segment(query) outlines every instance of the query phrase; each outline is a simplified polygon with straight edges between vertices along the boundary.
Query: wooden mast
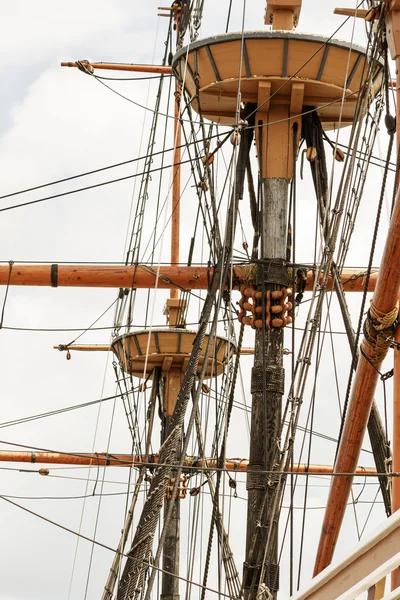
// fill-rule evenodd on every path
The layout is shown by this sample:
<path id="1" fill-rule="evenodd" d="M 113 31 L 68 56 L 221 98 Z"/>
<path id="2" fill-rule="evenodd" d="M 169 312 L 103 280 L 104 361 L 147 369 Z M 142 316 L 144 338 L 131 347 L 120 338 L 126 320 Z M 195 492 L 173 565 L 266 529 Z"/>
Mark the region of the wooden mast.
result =
<path id="1" fill-rule="evenodd" d="M 377 283 L 371 306 L 374 316 L 368 319 L 369 331 L 376 341 L 363 337 L 360 355 L 335 466 L 335 473 L 353 473 L 356 467 L 364 436 L 382 361 L 384 356 L 377 348 L 376 339 L 378 330 L 386 327 L 389 335 L 397 316 L 396 308 L 400 284 L 400 196 L 398 192 L 390 224 Z M 344 516 L 353 478 L 349 477 L 333 477 L 324 518 L 314 570 L 314 577 L 331 563 Z M 399 82 L 400 56 L 400 0 L 389 0 L 386 21 L 387 40 L 392 58 L 396 61 L 397 82 Z M 400 117 L 397 113 L 397 123 Z M 394 318 L 389 318 L 392 313 Z"/>
<path id="2" fill-rule="evenodd" d="M 262 175 L 264 192 L 262 217 L 263 225 L 262 248 L 261 257 L 281 261 L 285 261 L 286 239 L 286 221 L 287 189 L 293 164 L 292 147 L 294 118 L 290 120 L 292 114 L 300 114 L 303 102 L 304 88 L 301 83 L 292 85 L 292 95 L 289 111 L 287 107 L 270 107 L 266 101 L 271 93 L 270 86 L 260 84 L 257 99 L 259 106 L 256 119 L 258 126 L 258 145 L 260 156 L 260 170 Z M 258 355 L 255 364 L 255 370 L 262 365 L 281 373 L 283 372 L 281 359 L 283 344 L 282 330 L 272 330 L 266 334 L 264 330 L 256 332 L 256 351 Z M 295 10 L 292 5 L 297 6 L 301 5 L 301 0 L 289 3 L 283 0 L 268 3 L 276 9 L 276 16 L 272 9 L 273 29 L 292 29 Z M 267 394 L 263 393 L 258 406 L 255 400 L 255 410 L 263 411 L 265 400 L 269 395 L 272 402 L 267 404 L 267 414 L 266 425 L 269 429 L 270 419 L 274 421 L 272 436 L 273 441 L 279 418 L 275 415 L 279 412 L 280 398 L 283 392 L 269 389 Z M 260 290 L 274 290 L 276 285 L 283 287 L 283 281 L 271 281 L 263 271 L 258 284 Z M 286 167 L 285 173 L 275 172 L 276 157 L 279 154 Z M 282 132 L 285 145 L 287 143 L 286 160 L 281 156 L 278 142 L 282 140 Z M 177 252 L 177 261 L 173 257 L 174 236 L 172 234 L 171 245 L 171 264 L 179 263 L 179 246 Z M 264 448 L 262 460 L 266 464 L 273 464 L 273 450 L 266 462 Z M 171 299 L 178 299 L 178 290 L 174 287 L 171 291 Z M 175 594 L 170 595 L 162 593 L 163 598 L 178 598 Z M 273 222 L 272 218 L 277 212 L 281 212 L 280 218 Z M 262 383 L 265 389 L 267 383 L 264 377 L 258 377 L 258 383 L 263 379 Z M 281 121 L 280 127 L 270 126 L 271 122 Z M 176 194 L 173 203 L 173 212 L 176 201 Z M 164 281 L 166 287 L 172 283 Z M 255 396 L 260 390 L 253 393 L 253 401 Z M 268 139 L 262 135 L 268 132 Z M 170 304 L 169 308 L 175 308 L 174 304 Z M 267 105 L 263 111 L 261 105 Z M 50 279 L 53 281 L 53 270 Z M 178 314 L 180 308 L 176 306 Z M 179 231 L 179 218 L 177 228 Z M 250 591 L 248 597 L 252 597 Z"/>
<path id="3" fill-rule="evenodd" d="M 335 473 L 353 473 L 357 463 L 367 424 L 376 386 L 378 380 L 381 361 L 370 364 L 369 359 L 375 360 L 375 352 L 371 350 L 365 337 L 361 345 L 362 351 L 360 355 L 347 413 L 341 441 L 335 467 Z M 380 273 L 372 302 L 378 314 L 387 315 L 396 308 L 400 283 L 400 197 L 398 193 L 382 260 Z M 352 477 L 333 478 L 329 495 L 314 572 L 315 576 L 331 563 L 343 519 L 347 501 L 351 489 Z M 363 351 L 367 355 L 368 359 L 363 355 Z"/>
<path id="4" fill-rule="evenodd" d="M 393 403 L 393 420 L 392 443 L 392 469 L 400 469 L 400 351 L 395 347 L 394 354 L 394 358 Z M 391 21 L 391 30 L 395 32 L 392 39 L 396 41 L 396 48 L 392 42 L 391 53 L 395 55 L 396 63 L 396 143 L 397 150 L 396 156 L 399 156 L 400 148 L 400 60 L 399 56 L 400 52 L 400 24 L 399 11 L 397 10 L 392 12 Z M 396 477 L 392 479 L 392 514 L 400 509 L 400 483 Z M 392 574 L 391 582 L 393 591 L 400 585 L 400 569 L 396 569 Z M 398 324 L 395 334 L 395 341 L 400 344 L 400 327 Z M 400 6 L 398 2 L 396 8 L 400 10 Z M 399 187 L 399 180 L 396 185 Z"/>
<path id="5" fill-rule="evenodd" d="M 268 327 L 266 314 L 262 328 L 256 329 L 254 359 L 251 381 L 252 402 L 250 448 L 246 487 L 248 492 L 246 547 L 243 584 L 246 600 L 254 600 L 258 597 L 260 585 L 265 585 L 275 599 L 279 588 L 278 541 L 278 519 L 271 515 L 271 507 L 277 491 L 277 481 L 273 476 L 265 477 L 262 472 L 272 471 L 279 460 L 279 435 L 282 416 L 282 399 L 284 391 L 283 347 L 284 335 L 283 327 Z M 297 141 L 301 126 L 301 119 L 290 120 L 292 114 L 302 113 L 304 83 L 292 84 L 292 95 L 288 104 L 276 105 L 269 101 L 272 91 L 271 82 L 259 82 L 255 127 L 262 191 L 260 215 L 261 245 L 258 257 L 274 267 L 259 266 L 257 276 L 257 291 L 268 299 L 273 292 L 286 289 L 289 283 L 286 264 L 287 254 L 287 221 L 289 180 L 293 177 L 294 154 L 293 148 Z M 265 23 L 271 22 L 273 30 L 292 30 L 300 12 L 301 0 L 289 3 L 285 0 L 267 1 Z"/>
<path id="6" fill-rule="evenodd" d="M 178 490 L 175 497 L 171 496 L 164 500 L 164 527 L 168 527 L 164 543 L 162 559 L 163 569 L 161 581 L 161 600 L 179 600 L 180 523 L 180 494 Z M 181 191 L 180 172 L 181 150 L 181 132 L 180 111 L 181 89 L 178 81 L 176 79 L 175 88 L 173 143 L 174 150 L 172 180 L 171 235 L 170 258 L 171 265 L 179 266 L 180 230 L 180 199 Z M 183 378 L 182 367 L 172 367 L 172 361 L 165 360 L 165 366 L 162 373 L 165 383 L 164 388 L 164 417 L 162 421 L 161 444 L 163 444 L 170 431 L 172 417 Z M 166 303 L 165 312 L 170 328 L 184 327 L 184 303 L 179 297 L 179 289 L 173 285 L 170 289 L 170 297 Z M 181 17 L 181 5 L 173 2 L 171 10 L 176 29 L 176 39 L 178 43 Z M 172 515 L 167 523 L 169 503 L 173 504 Z M 178 464 L 180 459 L 180 450 L 175 455 Z"/>

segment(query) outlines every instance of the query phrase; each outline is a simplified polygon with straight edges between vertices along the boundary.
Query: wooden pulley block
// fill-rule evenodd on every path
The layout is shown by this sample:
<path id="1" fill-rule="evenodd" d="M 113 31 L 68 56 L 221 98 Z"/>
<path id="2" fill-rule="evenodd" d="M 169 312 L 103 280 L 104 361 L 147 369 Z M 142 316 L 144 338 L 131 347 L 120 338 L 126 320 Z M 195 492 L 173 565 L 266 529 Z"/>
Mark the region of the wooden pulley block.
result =
<path id="1" fill-rule="evenodd" d="M 345 157 L 344 151 L 339 148 L 337 148 L 333 150 L 333 152 L 335 160 L 339 162 L 343 162 Z"/>
<path id="2" fill-rule="evenodd" d="M 230 140 L 232 144 L 232 145 L 236 146 L 240 144 L 241 139 L 241 135 L 238 131 L 234 131 L 231 135 Z"/>
<path id="3" fill-rule="evenodd" d="M 208 166 L 211 165 L 214 160 L 214 155 L 212 154 L 208 154 L 202 157 L 202 162 L 204 166 Z"/>
<path id="4" fill-rule="evenodd" d="M 371 22 L 375 20 L 379 19 L 380 15 L 380 8 L 378 7 L 371 7 L 367 12 L 364 18 L 366 22 Z"/>
<path id="5" fill-rule="evenodd" d="M 261 300 L 263 296 L 263 293 L 259 291 L 260 292 L 256 292 L 255 296 L 256 300 Z"/>
<path id="6" fill-rule="evenodd" d="M 256 319 L 254 323 L 255 327 L 255 328 L 260 329 L 262 328 L 262 319 Z"/>
<path id="7" fill-rule="evenodd" d="M 255 313 L 258 314 L 262 314 L 263 310 L 263 307 L 261 306 L 257 306 L 255 309 Z"/>
<path id="8" fill-rule="evenodd" d="M 312 147 L 308 147 L 306 151 L 306 157 L 309 162 L 313 162 L 316 160 L 317 156 L 317 150 L 315 146 L 310 146 Z"/>
<path id="9" fill-rule="evenodd" d="M 203 179 L 204 180 L 201 180 L 198 186 L 201 189 L 206 192 L 209 188 L 209 184 L 208 184 L 207 180 Z"/>

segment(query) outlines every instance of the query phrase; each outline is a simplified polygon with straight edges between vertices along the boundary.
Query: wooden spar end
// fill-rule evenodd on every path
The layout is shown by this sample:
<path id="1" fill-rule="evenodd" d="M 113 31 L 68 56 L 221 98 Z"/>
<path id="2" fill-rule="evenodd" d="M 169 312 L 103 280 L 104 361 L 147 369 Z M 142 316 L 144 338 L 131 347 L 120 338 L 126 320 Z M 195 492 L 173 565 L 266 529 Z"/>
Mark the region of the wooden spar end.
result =
<path id="1" fill-rule="evenodd" d="M 107 352 L 111 350 L 111 346 L 104 344 L 86 344 L 84 345 L 75 345 L 67 346 L 68 350 L 73 351 L 79 351 L 90 352 L 92 351 L 97 352 L 101 351 L 103 352 Z M 254 355 L 254 348 L 249 347 L 243 348 L 242 346 L 240 353 L 242 355 Z M 64 346 L 57 345 L 52 348 L 60 351 L 64 350 Z M 163 363 L 162 371 L 166 370 L 166 369 Z"/>
<path id="2" fill-rule="evenodd" d="M 367 14 L 369 11 L 365 9 L 341 8 L 335 8 L 334 10 L 334 14 L 344 16 L 362 18 L 364 19 Z"/>
<path id="3" fill-rule="evenodd" d="M 111 350 L 111 346 L 109 345 L 103 345 L 99 344 L 93 345 L 88 344 L 86 345 L 75 345 L 67 346 L 57 345 L 52 348 L 61 351 L 65 349 L 69 350 L 82 351 L 107 351 L 107 352 Z"/>
<path id="4" fill-rule="evenodd" d="M 69 62 L 65 61 L 61 62 L 61 67 L 74 67 L 78 68 L 82 65 L 87 68 L 92 73 L 94 69 L 107 70 L 111 70 L 133 72 L 154 73 L 159 74 L 172 75 L 172 69 L 170 66 L 166 65 L 125 64 L 115 63 L 91 63 L 85 59 L 81 61 Z"/>

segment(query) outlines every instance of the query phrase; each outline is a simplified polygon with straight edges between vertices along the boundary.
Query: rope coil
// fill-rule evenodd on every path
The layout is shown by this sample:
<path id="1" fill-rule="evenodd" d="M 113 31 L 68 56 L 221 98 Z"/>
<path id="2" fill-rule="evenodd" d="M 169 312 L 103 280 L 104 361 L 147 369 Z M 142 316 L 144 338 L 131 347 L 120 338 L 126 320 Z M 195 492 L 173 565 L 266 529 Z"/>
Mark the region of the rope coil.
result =
<path id="1" fill-rule="evenodd" d="M 374 365 L 380 364 L 384 359 L 390 347 L 397 347 L 393 339 L 398 320 L 399 312 L 399 303 L 388 313 L 380 312 L 372 302 L 364 324 L 364 338 L 361 344 L 361 350 L 363 355 L 368 357 L 368 360 Z"/>

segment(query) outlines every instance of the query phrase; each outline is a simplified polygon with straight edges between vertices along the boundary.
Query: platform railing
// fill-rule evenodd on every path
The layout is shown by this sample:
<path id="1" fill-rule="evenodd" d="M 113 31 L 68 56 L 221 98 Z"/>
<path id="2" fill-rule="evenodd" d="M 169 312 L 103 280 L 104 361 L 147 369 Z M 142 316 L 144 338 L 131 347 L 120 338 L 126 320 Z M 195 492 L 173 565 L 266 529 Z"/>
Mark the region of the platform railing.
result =
<path id="1" fill-rule="evenodd" d="M 357 544 L 351 553 L 338 563 L 334 563 L 326 568 L 308 584 L 293 596 L 290 600 L 355 600 L 359 598 L 366 598 L 365 592 L 368 592 L 368 600 L 400 600 L 400 586 L 391 592 L 384 592 L 385 586 L 383 580 L 400 565 L 400 510 L 382 522 L 382 526 Z M 390 589 L 390 576 L 386 584 L 386 588 Z"/>

